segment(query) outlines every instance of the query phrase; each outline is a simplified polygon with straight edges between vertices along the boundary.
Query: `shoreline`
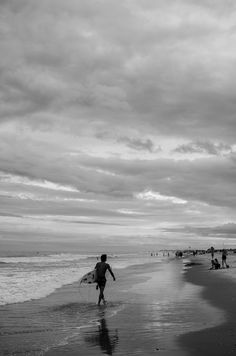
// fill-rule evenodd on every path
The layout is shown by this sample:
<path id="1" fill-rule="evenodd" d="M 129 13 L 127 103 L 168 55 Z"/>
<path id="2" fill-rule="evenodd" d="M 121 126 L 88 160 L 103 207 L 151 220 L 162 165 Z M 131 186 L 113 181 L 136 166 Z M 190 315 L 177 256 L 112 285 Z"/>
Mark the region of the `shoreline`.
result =
<path id="1" fill-rule="evenodd" d="M 231 276 L 227 276 L 223 269 L 217 270 L 209 270 L 210 263 L 203 258 L 194 257 L 190 259 L 194 264 L 186 272 L 184 277 L 186 281 L 195 285 L 203 287 L 201 294 L 203 298 L 213 306 L 220 310 L 222 310 L 225 316 L 225 321 L 222 323 L 214 327 L 210 326 L 198 331 L 191 331 L 188 333 L 181 335 L 178 339 L 178 343 L 189 355 L 194 356 L 204 355 L 215 356 L 219 356 L 230 355 L 236 352 L 236 298 L 235 294 L 236 286 L 236 281 Z M 199 262 L 202 264 L 195 264 L 195 262 Z"/>
<path id="2" fill-rule="evenodd" d="M 153 264 L 148 266 L 136 276 L 136 267 L 130 268 L 128 272 L 120 282 L 121 291 L 117 294 L 111 293 L 111 304 L 116 303 L 119 299 L 121 308 L 116 314 L 111 317 L 106 317 L 110 306 L 98 308 L 97 323 L 85 328 L 81 330 L 81 335 L 71 339 L 66 346 L 53 348 L 46 353 L 45 356 L 62 356 L 67 355 L 74 356 L 86 354 L 90 356 L 116 353 L 119 355 L 144 355 L 151 356 L 156 354 L 166 356 L 192 356 L 185 344 L 178 343 L 180 336 L 185 334 L 188 330 L 198 330 L 206 327 L 207 321 L 204 314 L 208 315 L 211 320 L 211 327 L 219 324 L 222 320 L 222 313 L 217 309 L 212 307 L 200 297 L 202 289 L 186 281 L 184 277 L 180 277 L 183 271 L 183 260 L 175 260 L 170 261 L 169 266 L 165 266 L 163 270 L 160 270 L 158 265 Z M 173 275 L 169 285 L 165 285 L 165 278 L 161 279 L 169 267 Z M 173 294 L 171 303 L 166 306 L 166 287 L 171 295 Z M 201 316 L 204 320 L 204 326 L 201 325 Z M 124 291 L 123 302 L 121 296 Z M 130 282 L 134 282 L 131 287 Z"/>
<path id="3" fill-rule="evenodd" d="M 154 262 L 143 265 L 134 265 L 121 269 L 114 270 L 118 282 L 114 282 L 108 279 L 108 286 L 105 294 L 109 302 L 105 311 L 103 307 L 97 308 L 98 291 L 95 290 L 95 285 L 91 285 L 80 291 L 79 285 L 79 281 L 72 284 L 69 284 L 57 289 L 51 294 L 43 298 L 24 302 L 4 305 L 0 306 L 1 321 L 0 326 L 1 331 L 0 336 L 0 340 L 1 346 L 0 355 L 7 354 L 12 354 L 39 356 L 46 355 L 55 349 L 55 355 L 65 348 L 71 347 L 71 340 L 76 340 L 82 343 L 82 345 L 86 344 L 85 340 L 81 340 L 81 334 L 83 330 L 91 330 L 98 325 L 105 312 L 106 320 L 109 321 L 127 305 L 127 294 L 135 301 L 136 296 L 136 292 L 127 292 L 127 290 L 138 283 L 146 281 L 147 279 L 146 275 L 158 269 L 159 263 Z M 70 355 L 71 350 L 65 353 Z M 74 353 L 78 356 L 78 350 Z"/>
<path id="4" fill-rule="evenodd" d="M 71 355 L 69 356 L 85 355 L 94 356 L 106 354 L 110 355 L 114 354 L 123 355 L 145 355 L 149 356 L 158 354 L 168 356 L 187 356 L 181 348 L 180 350 L 175 342 L 174 332 L 159 335 L 155 332 L 160 329 L 158 319 L 160 317 L 159 304 L 156 300 L 155 293 L 157 279 L 159 275 L 161 264 L 154 262 L 150 264 L 130 266 L 122 273 L 118 289 L 115 287 L 107 290 L 108 297 L 108 305 L 97 307 L 97 318 L 94 323 L 81 329 L 81 333 L 75 337 L 68 340 L 68 345 L 55 347 L 46 352 L 44 356 L 58 356 Z M 178 265 L 179 271 L 182 270 L 182 261 L 177 261 L 171 260 L 170 266 L 174 264 Z M 109 314 L 111 306 L 118 304 L 120 308 L 113 314 Z"/>
<path id="5" fill-rule="evenodd" d="M 186 270 L 184 260 L 171 258 L 164 261 L 154 260 L 150 263 L 129 266 L 123 269 L 114 270 L 117 281 L 108 280 L 105 296 L 108 301 L 106 306 L 97 307 L 98 292 L 93 284 L 80 290 L 78 282 L 61 287 L 48 296 L 41 299 L 15 304 L 10 304 L 0 307 L 0 311 L 3 317 L 0 325 L 2 332 L 0 336 L 4 346 L 6 354 L 18 353 L 24 355 L 21 350 L 29 350 L 28 345 L 34 345 L 33 349 L 26 354 L 33 356 L 74 356 L 81 355 L 96 356 L 105 354 L 132 355 L 149 355 L 178 356 L 195 356 L 191 349 L 196 346 L 191 341 L 188 331 L 192 330 L 193 335 L 199 332 L 193 331 L 209 327 L 213 328 L 224 321 L 222 310 L 217 303 L 212 303 L 204 294 L 203 286 L 198 268 L 202 271 L 204 277 L 219 271 L 207 271 L 205 265 L 194 265 Z M 199 261 L 194 258 L 194 262 Z"/>

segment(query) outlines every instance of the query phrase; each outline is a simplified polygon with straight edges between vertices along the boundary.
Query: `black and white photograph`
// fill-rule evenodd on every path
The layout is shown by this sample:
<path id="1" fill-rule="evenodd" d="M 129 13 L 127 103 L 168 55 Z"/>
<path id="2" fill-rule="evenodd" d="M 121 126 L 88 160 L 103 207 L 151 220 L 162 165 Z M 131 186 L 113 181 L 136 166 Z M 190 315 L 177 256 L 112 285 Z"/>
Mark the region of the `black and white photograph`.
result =
<path id="1" fill-rule="evenodd" d="M 236 354 L 236 1 L 229 0 L 0 0 L 0 356 L 224 356 Z"/>

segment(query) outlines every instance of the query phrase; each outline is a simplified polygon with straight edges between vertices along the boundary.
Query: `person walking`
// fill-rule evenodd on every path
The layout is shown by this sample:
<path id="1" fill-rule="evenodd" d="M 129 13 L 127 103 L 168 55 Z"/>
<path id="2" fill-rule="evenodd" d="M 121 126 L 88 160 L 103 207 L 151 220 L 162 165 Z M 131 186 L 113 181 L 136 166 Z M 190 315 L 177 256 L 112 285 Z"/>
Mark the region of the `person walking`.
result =
<path id="1" fill-rule="evenodd" d="M 116 280 L 111 268 L 109 264 L 105 262 L 107 261 L 107 256 L 106 254 L 102 254 L 104 255 L 101 255 L 101 262 L 98 262 L 95 267 L 95 268 L 97 275 L 97 286 L 96 288 L 100 290 L 98 301 L 98 305 L 102 304 L 101 303 L 102 300 L 104 305 L 106 302 L 104 295 L 104 291 L 106 284 L 106 271 L 108 270 L 113 278 L 114 282 Z"/>
<path id="2" fill-rule="evenodd" d="M 224 249 L 222 251 L 222 268 L 224 268 L 224 265 L 227 269 L 228 268 L 227 261 L 226 263 L 227 257 L 227 251 L 228 250 Z"/>

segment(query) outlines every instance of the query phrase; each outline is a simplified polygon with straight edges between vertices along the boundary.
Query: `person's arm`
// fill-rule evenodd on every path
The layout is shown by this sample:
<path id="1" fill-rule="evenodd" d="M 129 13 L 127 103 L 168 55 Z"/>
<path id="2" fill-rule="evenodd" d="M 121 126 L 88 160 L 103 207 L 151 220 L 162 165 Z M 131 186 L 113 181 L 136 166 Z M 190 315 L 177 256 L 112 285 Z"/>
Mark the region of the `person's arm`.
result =
<path id="1" fill-rule="evenodd" d="M 108 265 L 108 269 L 110 273 L 113 278 L 114 282 L 116 279 L 114 275 L 110 266 L 111 265 Z"/>

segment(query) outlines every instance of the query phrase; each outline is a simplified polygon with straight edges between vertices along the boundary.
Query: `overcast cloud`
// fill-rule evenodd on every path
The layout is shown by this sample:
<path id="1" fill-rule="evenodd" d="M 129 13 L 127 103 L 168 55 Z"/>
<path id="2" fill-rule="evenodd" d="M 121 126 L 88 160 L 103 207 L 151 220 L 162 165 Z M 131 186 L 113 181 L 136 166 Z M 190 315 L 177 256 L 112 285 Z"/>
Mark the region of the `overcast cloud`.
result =
<path id="1" fill-rule="evenodd" d="M 0 190 L 2 237 L 13 231 L 16 235 L 25 225 L 33 234 L 34 224 L 25 224 L 25 219 L 33 214 L 48 217 L 41 221 L 42 230 L 55 234 L 60 228 L 58 221 L 63 221 L 65 234 L 89 238 L 95 234 L 113 245 L 118 237 L 122 243 L 152 243 L 170 246 L 188 245 L 194 233 L 196 245 L 206 246 L 210 243 L 208 229 L 217 235 L 218 243 L 236 244 L 235 228 L 236 190 L 236 80 L 235 76 L 236 54 L 236 5 L 233 1 L 187 0 L 126 0 L 119 2 L 112 0 L 42 0 L 37 2 L 28 0 L 1 0 L 0 6 Z M 83 216 L 89 224 L 72 224 L 64 221 L 63 216 Z M 50 218 L 54 215 L 60 216 L 56 222 Z M 230 232 L 223 227 L 234 226 Z"/>

